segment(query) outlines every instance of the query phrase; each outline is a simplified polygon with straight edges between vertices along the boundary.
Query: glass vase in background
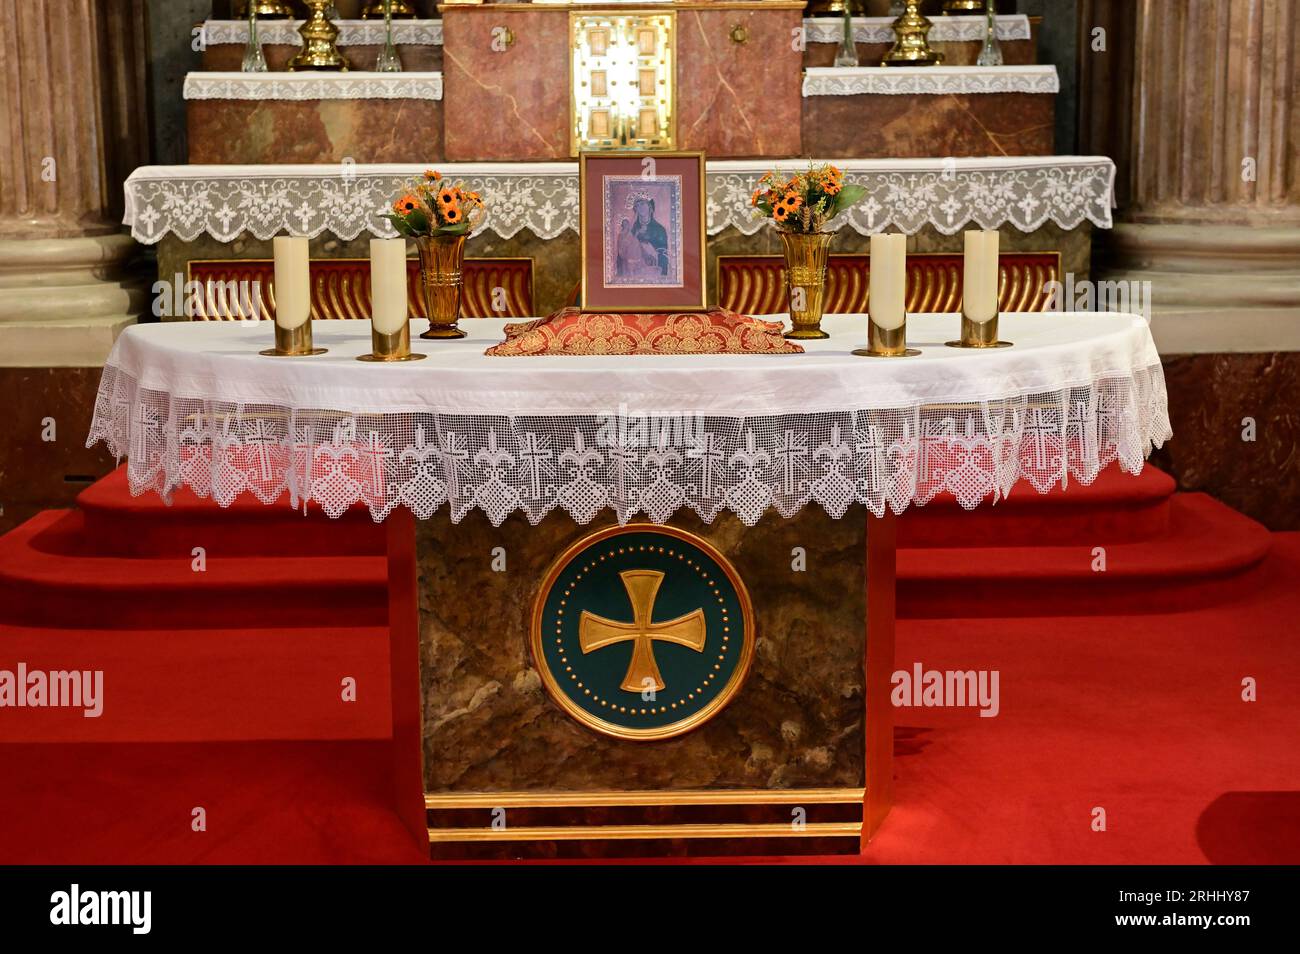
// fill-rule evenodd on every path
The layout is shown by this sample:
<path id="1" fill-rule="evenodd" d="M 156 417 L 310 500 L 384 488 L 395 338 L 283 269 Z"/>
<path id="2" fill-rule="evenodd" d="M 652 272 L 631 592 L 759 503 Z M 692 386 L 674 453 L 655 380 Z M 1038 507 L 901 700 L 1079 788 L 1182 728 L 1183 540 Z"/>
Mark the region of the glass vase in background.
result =
<path id="1" fill-rule="evenodd" d="M 1003 66 L 1003 57 L 999 42 L 996 35 L 996 0 L 986 0 L 986 33 L 983 45 L 977 58 L 977 66 Z"/>
<path id="2" fill-rule="evenodd" d="M 248 37 L 241 65 L 241 72 L 266 72 L 268 68 L 262 50 L 258 33 L 256 9 L 256 4 L 249 2 Z"/>
<path id="3" fill-rule="evenodd" d="M 393 40 L 392 11 L 392 0 L 384 0 L 385 41 L 377 60 L 376 72 L 402 72 L 401 62 Z"/>

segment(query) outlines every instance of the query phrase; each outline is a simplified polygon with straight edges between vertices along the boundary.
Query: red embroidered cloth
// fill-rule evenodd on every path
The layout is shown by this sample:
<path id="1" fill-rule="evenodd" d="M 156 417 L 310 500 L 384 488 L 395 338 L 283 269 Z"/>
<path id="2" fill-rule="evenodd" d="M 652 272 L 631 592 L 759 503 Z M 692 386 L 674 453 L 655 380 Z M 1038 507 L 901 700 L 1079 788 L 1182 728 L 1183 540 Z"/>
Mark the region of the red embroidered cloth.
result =
<path id="1" fill-rule="evenodd" d="M 720 308 L 698 312 L 629 314 L 584 313 L 574 306 L 530 322 L 510 324 L 505 327 L 506 340 L 484 352 L 489 356 L 679 354 L 782 354 L 803 353 L 802 347 L 782 337 L 783 325 L 742 315 Z"/>

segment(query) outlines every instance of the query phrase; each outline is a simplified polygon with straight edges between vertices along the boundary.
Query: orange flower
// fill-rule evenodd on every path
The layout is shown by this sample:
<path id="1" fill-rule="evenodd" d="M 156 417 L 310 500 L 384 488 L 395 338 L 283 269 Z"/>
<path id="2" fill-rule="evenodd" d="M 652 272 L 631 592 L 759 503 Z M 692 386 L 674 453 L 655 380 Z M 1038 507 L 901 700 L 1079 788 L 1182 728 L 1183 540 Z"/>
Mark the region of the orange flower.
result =
<path id="1" fill-rule="evenodd" d="M 454 224 L 460 222 L 462 218 L 462 212 L 458 204 L 453 204 L 442 209 L 442 216 L 447 224 Z"/>
<path id="2" fill-rule="evenodd" d="M 825 182 L 822 186 L 822 191 L 829 195 L 836 195 L 841 189 L 841 183 L 837 180 L 832 180 Z"/>
<path id="3" fill-rule="evenodd" d="M 404 214 L 409 214 L 415 211 L 419 208 L 419 202 L 416 196 L 412 194 L 407 194 L 400 198 L 394 205 L 394 210 L 399 213 Z"/>
<path id="4" fill-rule="evenodd" d="M 751 206 L 756 207 L 762 195 L 762 189 L 755 189 L 752 194 L 751 199 Z"/>
<path id="5" fill-rule="evenodd" d="M 802 198 L 793 192 L 787 192 L 781 201 L 788 213 L 794 213 L 802 206 L 803 202 Z"/>
<path id="6" fill-rule="evenodd" d="M 776 222 L 780 223 L 786 220 L 789 214 L 785 206 L 781 204 L 777 204 L 773 206 L 773 217 Z"/>
<path id="7" fill-rule="evenodd" d="M 424 178 L 429 181 L 436 182 L 441 180 L 441 174 L 434 170 L 430 169 L 424 172 Z"/>
<path id="8" fill-rule="evenodd" d="M 439 193 L 437 199 L 439 205 L 445 208 L 449 206 L 457 204 L 457 199 L 452 189 L 444 188 Z"/>

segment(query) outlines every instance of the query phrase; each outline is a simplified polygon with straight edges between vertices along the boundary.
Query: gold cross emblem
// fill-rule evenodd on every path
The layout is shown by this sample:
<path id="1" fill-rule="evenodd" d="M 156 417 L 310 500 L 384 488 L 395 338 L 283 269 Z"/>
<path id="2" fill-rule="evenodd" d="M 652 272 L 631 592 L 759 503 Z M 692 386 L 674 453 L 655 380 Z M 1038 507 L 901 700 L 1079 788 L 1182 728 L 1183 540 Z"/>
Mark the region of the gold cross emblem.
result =
<path id="1" fill-rule="evenodd" d="M 665 688 L 654 654 L 653 642 L 657 640 L 684 646 L 702 653 L 706 639 L 706 623 L 703 608 L 697 609 L 670 622 L 652 623 L 655 600 L 664 576 L 662 572 L 650 570 L 630 570 L 619 573 L 633 610 L 633 622 L 618 622 L 601 617 L 584 610 L 580 617 L 578 633 L 580 646 L 584 654 L 624 641 L 633 640 L 633 653 L 621 687 L 630 692 L 658 691 Z"/>

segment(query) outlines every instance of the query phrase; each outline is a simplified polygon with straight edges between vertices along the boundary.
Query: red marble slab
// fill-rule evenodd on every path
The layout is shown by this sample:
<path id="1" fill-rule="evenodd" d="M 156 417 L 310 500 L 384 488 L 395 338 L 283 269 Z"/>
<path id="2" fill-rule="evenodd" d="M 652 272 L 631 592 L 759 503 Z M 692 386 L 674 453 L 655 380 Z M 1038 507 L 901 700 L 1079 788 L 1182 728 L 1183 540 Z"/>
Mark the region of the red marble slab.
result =
<path id="1" fill-rule="evenodd" d="M 723 9 L 677 11 L 677 124 L 679 149 L 702 150 L 712 158 L 779 157 L 797 156 L 803 152 L 800 131 L 802 53 L 794 41 L 803 19 L 799 9 L 751 10 Z M 731 35 L 734 26 L 746 32 L 744 42 L 736 42 Z"/>
<path id="2" fill-rule="evenodd" d="M 433 100 L 391 99 L 291 101 L 193 100 L 187 102 L 189 162 L 199 164 L 308 163 L 335 162 L 348 157 L 359 163 L 425 163 L 443 159 L 443 103 Z"/>
<path id="3" fill-rule="evenodd" d="M 828 158 L 951 157 L 1053 155 L 1055 94 L 987 93 L 983 94 L 811 96 L 804 98 L 802 115 L 803 149 L 807 154 Z"/>
<path id="4" fill-rule="evenodd" d="M 443 11 L 444 45 L 443 83 L 446 124 L 446 159 L 457 161 L 565 160 L 570 158 L 569 127 L 570 106 L 567 10 L 522 7 L 518 9 L 449 7 Z M 506 28 L 515 39 L 505 50 L 494 49 L 494 39 L 506 35 L 499 28 Z"/>

